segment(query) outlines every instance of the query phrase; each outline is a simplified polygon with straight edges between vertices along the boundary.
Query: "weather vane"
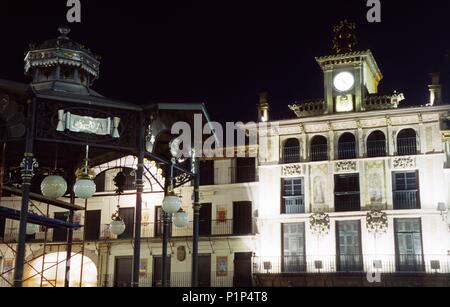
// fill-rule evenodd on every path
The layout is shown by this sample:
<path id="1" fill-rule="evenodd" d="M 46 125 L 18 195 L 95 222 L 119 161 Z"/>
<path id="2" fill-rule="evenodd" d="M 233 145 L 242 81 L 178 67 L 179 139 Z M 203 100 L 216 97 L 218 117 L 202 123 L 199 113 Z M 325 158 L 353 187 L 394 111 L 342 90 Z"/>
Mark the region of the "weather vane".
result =
<path id="1" fill-rule="evenodd" d="M 357 43 L 357 40 L 355 32 L 356 30 L 356 24 L 347 20 L 343 20 L 337 25 L 333 27 L 334 36 L 333 41 L 333 49 L 336 54 L 340 54 L 347 53 L 355 51 Z"/>

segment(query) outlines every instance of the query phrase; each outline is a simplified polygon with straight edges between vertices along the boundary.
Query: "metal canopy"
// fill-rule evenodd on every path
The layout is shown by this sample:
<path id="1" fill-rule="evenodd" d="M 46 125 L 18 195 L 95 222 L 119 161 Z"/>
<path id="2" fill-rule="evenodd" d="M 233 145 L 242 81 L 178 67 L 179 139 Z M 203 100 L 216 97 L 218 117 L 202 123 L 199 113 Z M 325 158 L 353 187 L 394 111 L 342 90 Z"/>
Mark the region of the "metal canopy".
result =
<path id="1" fill-rule="evenodd" d="M 29 223 L 47 227 L 50 228 L 62 228 L 77 229 L 81 227 L 80 224 L 70 223 L 61 220 L 53 219 L 44 216 L 36 215 L 38 214 L 28 213 L 28 221 Z M 17 210 L 4 207 L 0 207 L 0 216 L 10 219 L 20 221 L 20 216 L 21 212 Z"/>

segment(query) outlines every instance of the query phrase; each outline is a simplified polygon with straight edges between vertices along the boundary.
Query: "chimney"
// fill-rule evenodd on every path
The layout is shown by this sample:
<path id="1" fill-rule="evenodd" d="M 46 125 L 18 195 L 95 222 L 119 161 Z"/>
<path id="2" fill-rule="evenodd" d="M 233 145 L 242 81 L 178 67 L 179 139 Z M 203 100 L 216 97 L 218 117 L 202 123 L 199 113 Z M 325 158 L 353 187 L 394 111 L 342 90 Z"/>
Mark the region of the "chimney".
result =
<path id="1" fill-rule="evenodd" d="M 442 86 L 440 83 L 440 74 L 438 73 L 433 73 L 429 76 L 431 76 L 431 85 L 427 86 L 429 87 L 430 95 L 430 100 L 429 104 L 432 106 L 439 105 L 442 103 Z"/>
<path id="2" fill-rule="evenodd" d="M 270 108 L 268 100 L 268 93 L 266 92 L 264 92 L 259 94 L 258 114 L 258 118 L 259 122 L 268 122 L 270 118 L 269 117 L 269 110 Z"/>

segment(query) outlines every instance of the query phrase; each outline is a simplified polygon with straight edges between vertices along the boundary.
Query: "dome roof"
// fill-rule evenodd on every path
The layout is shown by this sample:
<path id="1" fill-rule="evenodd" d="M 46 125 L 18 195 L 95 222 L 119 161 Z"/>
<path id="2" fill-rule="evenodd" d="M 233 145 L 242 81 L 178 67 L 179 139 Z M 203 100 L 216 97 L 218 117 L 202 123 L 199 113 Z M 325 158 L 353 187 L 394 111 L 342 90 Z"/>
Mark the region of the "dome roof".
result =
<path id="1" fill-rule="evenodd" d="M 70 29 L 65 26 L 61 26 L 58 30 L 60 36 L 55 39 L 48 40 L 37 46 L 30 46 L 30 50 L 27 54 L 25 60 L 25 73 L 28 75 L 33 75 L 33 72 L 40 68 L 48 68 L 62 66 L 75 68 L 80 70 L 91 76 L 90 78 L 91 82 L 99 77 L 99 69 L 100 63 L 96 55 L 87 48 L 69 38 Z"/>
<path id="2" fill-rule="evenodd" d="M 43 50 L 48 49 L 61 48 L 68 49 L 76 51 L 84 52 L 88 54 L 93 57 L 95 57 L 95 54 L 91 52 L 88 48 L 72 40 L 68 36 L 71 30 L 66 26 L 62 26 L 57 29 L 60 34 L 59 38 L 51 39 L 47 40 L 38 46 L 30 48 L 32 50 Z"/>

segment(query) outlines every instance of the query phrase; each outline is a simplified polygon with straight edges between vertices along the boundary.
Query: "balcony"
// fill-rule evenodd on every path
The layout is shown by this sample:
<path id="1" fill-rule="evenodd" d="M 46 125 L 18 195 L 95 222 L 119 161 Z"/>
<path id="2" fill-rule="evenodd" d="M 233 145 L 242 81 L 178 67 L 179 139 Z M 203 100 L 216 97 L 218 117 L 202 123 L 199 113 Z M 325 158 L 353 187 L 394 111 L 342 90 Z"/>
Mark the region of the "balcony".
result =
<path id="1" fill-rule="evenodd" d="M 338 159 L 341 160 L 355 159 L 356 157 L 356 143 L 354 142 L 343 142 L 338 144 Z"/>
<path id="2" fill-rule="evenodd" d="M 361 211 L 360 200 L 360 193 L 359 191 L 355 191 L 353 192 L 339 192 L 335 193 L 335 212 L 354 212 Z"/>
<path id="3" fill-rule="evenodd" d="M 213 271 L 208 274 L 202 274 L 202 276 L 208 275 L 209 278 L 199 278 L 199 284 L 203 287 L 218 287 L 222 288 L 224 287 L 228 288 L 234 286 L 234 272 L 217 272 Z M 191 272 L 171 272 L 168 282 L 170 287 L 179 288 L 186 288 L 191 287 Z M 161 287 L 161 276 L 154 276 L 151 272 L 146 274 L 140 274 L 139 286 L 143 288 L 154 287 Z M 112 274 L 102 275 L 102 283 L 101 287 L 115 287 L 119 286 L 124 287 L 131 287 L 131 282 L 120 285 L 115 284 L 114 277 Z"/>
<path id="4" fill-rule="evenodd" d="M 386 146 L 386 142 L 385 140 L 381 140 L 379 141 L 368 141 L 367 144 L 367 157 L 370 158 L 380 157 L 384 157 L 387 155 Z"/>
<path id="5" fill-rule="evenodd" d="M 293 197 L 284 197 L 283 215 L 284 214 L 303 214 L 305 213 L 305 209 L 304 196 L 297 196 Z"/>
<path id="6" fill-rule="evenodd" d="M 328 159 L 328 145 L 326 144 L 320 144 L 316 145 L 311 145 L 310 159 L 312 162 L 327 161 Z"/>
<path id="7" fill-rule="evenodd" d="M 398 138 L 397 143 L 397 154 L 398 156 L 402 156 L 417 155 L 418 151 L 417 150 L 417 141 L 416 137 L 412 137 L 410 138 Z"/>
<path id="8" fill-rule="evenodd" d="M 407 191 L 394 191 L 393 194 L 394 206 L 394 210 L 405 210 L 420 209 L 419 197 L 419 193 L 418 190 L 411 190 Z"/>
<path id="9" fill-rule="evenodd" d="M 253 257 L 253 274 L 300 274 L 361 273 L 366 274 L 367 272 L 394 273 L 404 273 L 415 274 L 419 273 L 436 274 L 450 274 L 450 255 L 418 255 L 414 254 L 402 255 L 388 255 L 384 254 L 376 255 L 349 255 L 308 255 L 272 257 Z"/>
<path id="10" fill-rule="evenodd" d="M 300 156 L 300 146 L 295 146 L 291 147 L 285 147 L 283 151 L 283 157 L 282 162 L 285 164 L 299 163 L 301 161 Z"/>

